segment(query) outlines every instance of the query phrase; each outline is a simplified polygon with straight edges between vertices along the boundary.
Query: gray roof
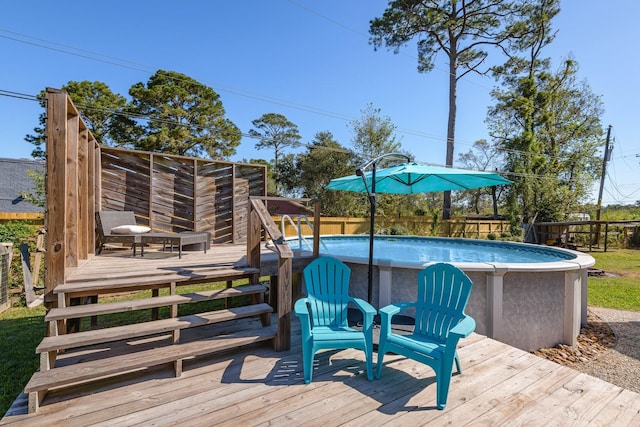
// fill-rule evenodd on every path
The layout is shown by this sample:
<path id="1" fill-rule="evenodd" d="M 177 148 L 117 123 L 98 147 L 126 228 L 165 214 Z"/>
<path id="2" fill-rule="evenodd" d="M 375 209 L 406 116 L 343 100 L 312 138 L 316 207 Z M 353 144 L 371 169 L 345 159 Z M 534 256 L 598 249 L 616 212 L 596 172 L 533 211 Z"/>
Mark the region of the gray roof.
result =
<path id="1" fill-rule="evenodd" d="M 20 159 L 0 158 L 0 212 L 44 212 L 43 208 L 31 204 L 24 201 L 21 192 L 34 193 L 34 185 L 33 180 L 27 173 L 28 170 L 37 170 L 45 172 L 45 162 L 26 159 Z"/>

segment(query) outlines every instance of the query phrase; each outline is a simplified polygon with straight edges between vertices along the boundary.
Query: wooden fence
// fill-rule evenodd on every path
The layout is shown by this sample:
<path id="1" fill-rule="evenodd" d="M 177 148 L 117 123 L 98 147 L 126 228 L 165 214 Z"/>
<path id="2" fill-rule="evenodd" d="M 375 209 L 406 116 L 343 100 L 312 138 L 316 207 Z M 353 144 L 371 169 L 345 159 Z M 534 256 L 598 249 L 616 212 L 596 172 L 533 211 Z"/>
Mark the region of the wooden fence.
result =
<path id="1" fill-rule="evenodd" d="M 602 249 L 606 252 L 609 246 L 624 247 L 635 247 L 640 246 L 640 220 L 627 220 L 625 221 L 585 221 L 536 223 L 526 241 L 533 243 L 547 244 L 573 248 L 587 248 L 590 252 L 595 248 Z"/>
<path id="2" fill-rule="evenodd" d="M 0 212 L 0 223 L 6 223 L 16 221 L 25 222 L 29 224 L 36 225 L 44 225 L 44 213 L 38 213 L 30 212 L 26 213 L 22 212 Z"/>
<path id="3" fill-rule="evenodd" d="M 508 233 L 510 224 L 506 221 L 469 219 L 461 218 L 438 222 L 434 228 L 430 217 L 418 217 L 386 218 L 376 218 L 376 232 L 388 231 L 395 227 L 401 227 L 401 230 L 413 235 L 448 237 L 474 238 L 485 239 L 492 237 L 500 238 L 503 233 Z M 369 233 L 369 218 L 322 217 L 320 233 L 325 235 L 330 234 L 342 234 L 351 235 Z M 291 216 L 291 221 L 285 218 L 284 225 L 284 234 L 289 237 L 298 235 L 298 216 Z M 311 235 L 312 231 L 307 222 L 302 220 L 300 226 L 303 235 Z M 275 216 L 274 221 L 282 227 L 282 216 Z M 313 219 L 309 217 L 309 222 L 313 223 Z"/>
<path id="4" fill-rule="evenodd" d="M 247 233 L 246 226 L 250 196 L 263 196 L 266 192 L 266 168 L 261 165 L 250 165 L 146 152 L 101 147 L 102 183 L 102 210 L 134 211 L 139 223 L 158 231 L 174 232 L 189 231 L 206 231 L 211 233 L 214 243 L 227 243 L 245 241 Z"/>

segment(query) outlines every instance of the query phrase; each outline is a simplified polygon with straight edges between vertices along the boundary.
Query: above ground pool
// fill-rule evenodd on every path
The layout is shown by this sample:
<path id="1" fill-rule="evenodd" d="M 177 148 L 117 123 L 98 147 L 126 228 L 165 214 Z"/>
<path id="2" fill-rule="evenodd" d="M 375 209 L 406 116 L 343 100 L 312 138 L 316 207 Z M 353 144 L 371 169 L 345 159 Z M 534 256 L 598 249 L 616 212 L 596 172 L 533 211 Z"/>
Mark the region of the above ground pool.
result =
<path id="1" fill-rule="evenodd" d="M 587 268 L 595 264 L 595 260 L 588 254 L 560 248 L 520 243 L 484 240 L 406 236 L 375 236 L 373 262 L 373 293 L 370 301 L 376 309 L 395 302 L 415 300 L 417 272 L 429 264 L 436 262 L 449 262 L 464 270 L 475 284 L 466 311 L 477 321 L 476 332 L 528 351 L 560 344 L 576 345 L 581 323 L 586 323 Z M 367 300 L 369 249 L 369 237 L 361 235 L 354 236 L 336 235 L 320 237 L 320 254 L 338 257 L 351 268 L 350 294 Z M 311 237 L 286 239 L 294 251 L 309 251 L 314 241 Z"/>

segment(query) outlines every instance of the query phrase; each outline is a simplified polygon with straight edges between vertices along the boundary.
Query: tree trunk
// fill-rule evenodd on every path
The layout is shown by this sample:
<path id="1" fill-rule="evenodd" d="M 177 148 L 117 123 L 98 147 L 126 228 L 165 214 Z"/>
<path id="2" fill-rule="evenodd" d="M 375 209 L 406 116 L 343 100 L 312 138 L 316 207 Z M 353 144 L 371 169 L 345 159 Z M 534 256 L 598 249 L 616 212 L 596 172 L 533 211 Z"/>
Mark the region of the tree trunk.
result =
<path id="1" fill-rule="evenodd" d="M 449 105 L 448 122 L 447 135 L 446 158 L 446 167 L 453 167 L 456 111 L 456 100 L 457 78 L 456 69 L 457 53 L 455 43 L 455 39 L 453 39 L 450 46 L 449 65 Z M 446 220 L 450 219 L 451 215 L 451 191 L 445 191 L 443 201 L 443 219 Z"/>

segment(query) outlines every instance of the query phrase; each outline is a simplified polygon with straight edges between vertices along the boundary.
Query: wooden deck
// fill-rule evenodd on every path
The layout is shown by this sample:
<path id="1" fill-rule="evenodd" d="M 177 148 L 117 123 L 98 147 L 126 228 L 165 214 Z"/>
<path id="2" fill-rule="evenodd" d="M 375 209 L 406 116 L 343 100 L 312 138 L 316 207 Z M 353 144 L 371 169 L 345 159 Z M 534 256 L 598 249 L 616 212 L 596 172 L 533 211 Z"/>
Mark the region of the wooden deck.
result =
<path id="1" fill-rule="evenodd" d="M 351 425 L 355 426 L 394 425 L 640 425 L 640 395 L 477 334 L 461 342 L 458 350 L 465 373 L 453 376 L 447 407 L 443 412 L 435 408 L 435 387 L 433 373 L 429 368 L 398 356 L 387 357 L 381 379 L 368 382 L 364 373 L 364 355 L 357 350 L 327 351 L 316 354 L 317 365 L 311 385 L 304 385 L 298 320 L 294 317 L 290 351 L 278 352 L 267 342 L 246 346 L 242 349 L 185 359 L 181 377 L 175 377 L 172 363 L 87 383 L 50 390 L 37 413 L 27 414 L 27 397 L 22 395 L 1 421 L 0 425 L 51 426 L 176 425 L 195 426 L 226 425 Z M 205 256 L 202 252 L 185 253 L 179 261 L 177 253 L 145 252 L 145 258 L 131 258 L 130 252 L 116 252 L 92 258 L 71 273 L 69 284 L 90 285 L 92 281 L 116 279 L 122 275 L 139 276 L 141 280 L 156 275 L 243 264 L 245 246 L 225 245 L 213 247 Z M 58 359 L 61 365 L 69 365 L 79 358 L 87 360 L 101 352 L 100 345 L 85 348 L 83 353 L 62 353 Z M 159 335 L 154 338 L 134 338 L 118 343 L 124 349 L 133 345 L 156 347 L 161 340 L 170 345 L 170 335 Z M 220 326 L 209 325 L 190 329 L 205 341 Z M 263 266 L 265 272 L 269 271 L 270 255 L 265 251 Z M 273 316 L 272 325 L 277 325 L 277 316 Z"/>
<path id="2" fill-rule="evenodd" d="M 432 371 L 427 367 L 398 356 L 389 357 L 381 378 L 370 382 L 365 378 L 363 353 L 355 350 L 318 352 L 313 382 L 305 386 L 302 374 L 298 322 L 294 321 L 291 351 L 276 353 L 270 345 L 251 346 L 241 352 L 197 358 L 185 363 L 183 376 L 174 378 L 170 367 L 142 371 L 90 384 L 50 392 L 37 414 L 8 415 L 0 421 L 0 425 L 51 426 L 102 426 L 177 425 L 200 426 L 223 425 L 351 425 L 355 426 L 394 425 L 640 425 L 640 395 L 476 334 L 461 342 L 459 350 L 464 372 L 453 377 L 447 407 L 443 412 L 435 409 L 435 385 Z"/>

